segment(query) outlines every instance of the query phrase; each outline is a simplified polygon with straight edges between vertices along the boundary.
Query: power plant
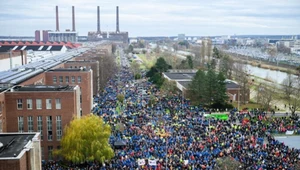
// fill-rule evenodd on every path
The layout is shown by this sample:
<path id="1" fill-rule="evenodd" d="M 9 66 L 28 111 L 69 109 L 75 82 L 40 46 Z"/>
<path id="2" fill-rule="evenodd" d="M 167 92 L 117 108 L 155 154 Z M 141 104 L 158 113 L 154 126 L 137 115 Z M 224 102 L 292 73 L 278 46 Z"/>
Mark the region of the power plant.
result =
<path id="1" fill-rule="evenodd" d="M 128 32 L 121 32 L 119 26 L 119 8 L 117 5 L 116 10 L 116 31 L 110 31 L 112 32 L 106 31 L 108 32 L 101 31 L 100 24 L 100 8 L 101 7 L 97 6 L 97 31 L 92 31 L 88 32 L 88 41 L 98 41 L 107 40 L 122 43 L 128 43 Z"/>
<path id="2" fill-rule="evenodd" d="M 73 42 L 73 43 L 78 41 L 78 32 L 76 32 L 75 19 L 75 8 L 76 7 L 72 6 L 72 29 L 66 29 L 65 31 L 61 31 L 60 27 L 59 18 L 59 9 L 57 5 L 55 9 L 56 19 L 56 27 L 55 31 L 47 30 L 36 30 L 35 33 L 35 41 L 41 41 L 45 42 L 50 41 L 56 41 L 60 42 L 62 41 L 69 42 Z M 119 22 L 119 8 L 117 5 L 116 10 L 116 31 L 101 31 L 100 24 L 100 6 L 97 6 L 97 31 L 89 31 L 87 36 L 87 40 L 90 41 L 100 41 L 104 40 L 113 41 L 119 43 L 128 43 L 128 32 L 122 32 L 120 31 Z"/>

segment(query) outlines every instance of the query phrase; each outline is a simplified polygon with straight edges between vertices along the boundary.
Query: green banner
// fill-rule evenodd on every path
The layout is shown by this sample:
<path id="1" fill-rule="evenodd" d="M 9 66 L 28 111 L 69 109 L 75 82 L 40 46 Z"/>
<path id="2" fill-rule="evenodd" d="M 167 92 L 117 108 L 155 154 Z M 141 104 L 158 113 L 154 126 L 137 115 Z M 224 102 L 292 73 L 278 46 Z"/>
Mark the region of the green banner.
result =
<path id="1" fill-rule="evenodd" d="M 213 113 L 211 114 L 205 114 L 204 117 L 209 118 L 209 117 L 213 117 L 220 120 L 228 120 L 228 114 L 220 113 L 214 113 L 216 114 Z"/>

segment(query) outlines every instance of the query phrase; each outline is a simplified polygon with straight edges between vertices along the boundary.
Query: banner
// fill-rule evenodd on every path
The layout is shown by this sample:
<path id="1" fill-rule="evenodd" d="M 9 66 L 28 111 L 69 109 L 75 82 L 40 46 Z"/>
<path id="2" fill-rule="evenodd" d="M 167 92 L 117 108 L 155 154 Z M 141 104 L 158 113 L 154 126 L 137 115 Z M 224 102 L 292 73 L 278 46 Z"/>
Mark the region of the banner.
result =
<path id="1" fill-rule="evenodd" d="M 293 135 L 294 133 L 294 131 L 291 131 L 287 130 L 286 133 L 286 135 Z"/>
<path id="2" fill-rule="evenodd" d="M 184 160 L 184 165 L 187 165 L 189 161 L 188 160 Z"/>
<path id="3" fill-rule="evenodd" d="M 205 119 L 206 118 L 213 117 L 220 120 L 228 120 L 228 114 L 224 113 L 213 113 L 211 114 L 204 114 Z"/>
<path id="4" fill-rule="evenodd" d="M 152 166 L 156 166 L 157 164 L 157 160 L 149 160 L 149 165 Z"/>
<path id="5" fill-rule="evenodd" d="M 138 161 L 138 165 L 141 166 L 145 165 L 145 160 L 143 159 L 139 159 Z"/>

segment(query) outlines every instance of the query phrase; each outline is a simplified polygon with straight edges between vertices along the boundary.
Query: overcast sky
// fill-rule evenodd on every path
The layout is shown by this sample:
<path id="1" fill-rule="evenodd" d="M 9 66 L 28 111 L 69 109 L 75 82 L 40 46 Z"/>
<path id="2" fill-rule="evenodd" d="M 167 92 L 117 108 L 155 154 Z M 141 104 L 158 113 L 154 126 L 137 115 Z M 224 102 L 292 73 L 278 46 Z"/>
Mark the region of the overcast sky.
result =
<path id="1" fill-rule="evenodd" d="M 87 31 L 96 31 L 97 25 L 97 6 L 100 6 L 101 12 L 101 30 L 115 31 L 116 6 L 119 6 L 120 18 L 120 31 L 128 31 L 130 37 L 139 36 L 173 36 L 182 33 L 189 35 L 201 35 L 205 36 L 214 35 L 221 35 L 278 34 L 300 34 L 300 0 L 195 0 L 97 0 L 0 0 L 0 35 L 9 35 L 11 36 L 18 35 L 34 36 L 34 30 L 55 30 L 55 6 L 59 5 L 60 30 L 71 29 L 72 25 L 71 10 L 73 4 L 75 7 L 76 15 L 76 30 L 81 35 L 87 35 Z"/>

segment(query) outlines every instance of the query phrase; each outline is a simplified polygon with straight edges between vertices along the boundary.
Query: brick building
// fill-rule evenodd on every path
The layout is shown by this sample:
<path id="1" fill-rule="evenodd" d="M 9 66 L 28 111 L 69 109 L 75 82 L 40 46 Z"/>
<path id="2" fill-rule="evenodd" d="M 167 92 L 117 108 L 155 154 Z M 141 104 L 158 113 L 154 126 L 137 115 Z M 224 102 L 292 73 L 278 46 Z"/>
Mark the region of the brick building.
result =
<path id="1" fill-rule="evenodd" d="M 65 63 L 64 64 L 64 68 L 80 68 L 82 67 L 86 69 L 92 69 L 93 71 L 93 95 L 95 95 L 100 91 L 100 87 L 99 70 L 99 63 L 98 61 L 88 60 L 79 60 L 74 61 L 68 61 Z M 77 59 L 76 57 L 75 59 Z"/>
<path id="2" fill-rule="evenodd" d="M 63 128 L 76 116 L 80 116 L 80 90 L 79 86 L 40 86 L 16 86 L 4 92 L 5 103 L 4 103 L 6 110 L 3 114 L 5 118 L 5 128 L 7 132 L 40 132 L 41 144 L 43 160 L 52 160 L 52 151 L 60 147 L 60 141 L 62 137 Z"/>
<path id="3" fill-rule="evenodd" d="M 4 133 L 0 134 L 0 151 L 1 149 L 0 156 L 0 170 L 29 170 L 27 169 L 39 170 L 42 168 L 41 165 L 41 155 L 40 134 L 38 133 Z"/>
<path id="4" fill-rule="evenodd" d="M 93 74 L 93 70 L 89 69 L 81 68 L 58 68 L 60 69 L 55 69 L 45 72 L 45 85 L 68 85 L 73 86 L 77 85 L 80 87 L 81 93 L 80 99 L 81 107 L 81 115 L 85 115 L 90 114 L 93 106 L 93 77 L 92 79 Z"/>

